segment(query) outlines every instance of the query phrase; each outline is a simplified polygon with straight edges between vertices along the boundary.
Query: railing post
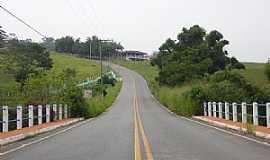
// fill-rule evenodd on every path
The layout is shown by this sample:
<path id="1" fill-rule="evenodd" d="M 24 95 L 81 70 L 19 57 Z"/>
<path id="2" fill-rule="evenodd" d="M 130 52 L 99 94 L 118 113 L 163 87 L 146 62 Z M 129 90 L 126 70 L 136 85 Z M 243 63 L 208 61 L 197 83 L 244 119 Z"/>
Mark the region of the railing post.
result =
<path id="1" fill-rule="evenodd" d="M 220 102 L 218 103 L 219 113 L 219 118 L 223 119 L 221 118 L 223 118 L 222 111 L 222 102 Z"/>
<path id="2" fill-rule="evenodd" d="M 28 127 L 32 127 L 33 125 L 33 118 L 34 120 L 33 113 L 33 105 L 29 105 L 28 108 Z"/>
<path id="3" fill-rule="evenodd" d="M 71 115 L 71 108 L 72 107 L 68 106 L 68 116 L 70 119 Z"/>
<path id="4" fill-rule="evenodd" d="M 38 105 L 38 123 L 39 125 L 42 124 L 42 105 Z"/>
<path id="5" fill-rule="evenodd" d="M 211 117 L 212 116 L 211 103 L 212 102 L 208 102 L 208 116 Z"/>
<path id="6" fill-rule="evenodd" d="M 258 103 L 254 102 L 253 105 L 253 123 L 256 127 L 258 124 Z"/>
<path id="7" fill-rule="evenodd" d="M 205 101 L 203 104 L 204 112 L 204 116 L 207 116 L 207 103 Z"/>
<path id="8" fill-rule="evenodd" d="M 213 113 L 214 117 L 217 117 L 217 113 L 216 115 L 217 110 L 216 106 L 216 102 L 211 103 L 213 104 Z"/>
<path id="9" fill-rule="evenodd" d="M 237 122 L 238 121 L 237 112 L 237 103 L 232 103 L 233 113 L 233 122 Z"/>
<path id="10" fill-rule="evenodd" d="M 225 119 L 228 120 L 229 120 L 229 103 L 227 102 L 225 102 Z"/>
<path id="11" fill-rule="evenodd" d="M 66 103 L 64 106 L 64 117 L 65 119 L 68 118 L 68 108 Z"/>
<path id="12" fill-rule="evenodd" d="M 242 123 L 246 124 L 247 122 L 247 106 L 245 102 L 244 101 L 241 105 L 242 109 Z"/>
<path id="13" fill-rule="evenodd" d="M 266 106 L 266 110 L 267 124 L 267 128 L 270 128 L 270 103 L 267 103 Z"/>
<path id="14" fill-rule="evenodd" d="M 16 113 L 17 111 L 17 129 L 22 129 L 22 106 L 17 106 Z"/>
<path id="15" fill-rule="evenodd" d="M 46 123 L 49 123 L 50 121 L 50 105 L 47 104 L 46 107 Z"/>
<path id="16" fill-rule="evenodd" d="M 53 114 L 53 120 L 56 121 L 57 119 L 57 105 L 55 104 L 53 104 L 53 112 L 54 116 Z"/>
<path id="17" fill-rule="evenodd" d="M 2 119 L 3 123 L 2 124 L 2 131 L 4 132 L 8 132 L 8 118 L 9 120 L 8 113 L 8 106 L 3 106 L 2 111 L 2 117 L 3 115 Z"/>
<path id="18" fill-rule="evenodd" d="M 62 108 L 63 108 L 61 103 L 60 105 L 59 103 L 59 120 L 62 120 Z"/>

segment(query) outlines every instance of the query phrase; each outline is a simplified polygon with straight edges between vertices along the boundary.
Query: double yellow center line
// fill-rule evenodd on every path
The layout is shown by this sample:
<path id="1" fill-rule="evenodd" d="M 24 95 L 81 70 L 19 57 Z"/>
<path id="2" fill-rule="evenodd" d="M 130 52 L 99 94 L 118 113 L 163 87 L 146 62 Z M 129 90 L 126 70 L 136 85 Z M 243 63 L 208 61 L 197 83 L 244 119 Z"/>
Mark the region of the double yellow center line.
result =
<path id="1" fill-rule="evenodd" d="M 136 84 L 134 79 L 134 91 L 135 89 L 134 98 L 134 103 L 133 107 L 134 111 L 134 152 L 135 160 L 140 160 L 142 159 L 141 146 L 140 141 L 141 143 L 140 136 L 141 136 L 143 143 L 145 154 L 147 160 L 154 160 L 152 151 L 151 146 L 147 137 L 145 133 L 144 126 L 143 128 L 141 117 L 140 119 L 140 114 L 138 108 L 139 108 L 139 104 L 137 96 L 136 88 Z"/>

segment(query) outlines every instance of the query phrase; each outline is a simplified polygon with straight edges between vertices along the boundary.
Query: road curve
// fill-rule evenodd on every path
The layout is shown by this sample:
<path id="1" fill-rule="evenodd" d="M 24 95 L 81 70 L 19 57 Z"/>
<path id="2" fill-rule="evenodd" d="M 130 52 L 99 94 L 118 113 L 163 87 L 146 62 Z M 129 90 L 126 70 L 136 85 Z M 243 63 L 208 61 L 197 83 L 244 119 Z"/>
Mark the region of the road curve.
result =
<path id="1" fill-rule="evenodd" d="M 145 81 L 141 76 L 134 72 L 119 66 L 113 65 L 113 68 L 119 72 L 123 78 L 123 86 L 117 100 L 109 111 L 96 119 L 62 134 L 58 135 L 47 140 L 24 148 L 18 151 L 2 156 L 0 159 L 25 160 L 119 160 L 141 160 L 139 159 L 156 160 L 270 160 L 270 148 L 264 145 L 225 133 L 184 119 L 173 116 L 159 106 L 152 97 Z"/>

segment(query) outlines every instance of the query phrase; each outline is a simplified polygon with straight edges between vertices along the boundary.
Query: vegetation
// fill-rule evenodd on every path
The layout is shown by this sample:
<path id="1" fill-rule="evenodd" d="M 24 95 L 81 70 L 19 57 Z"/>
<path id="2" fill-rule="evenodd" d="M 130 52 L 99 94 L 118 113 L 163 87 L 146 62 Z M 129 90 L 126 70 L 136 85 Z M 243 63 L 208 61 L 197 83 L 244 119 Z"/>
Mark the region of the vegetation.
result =
<path id="1" fill-rule="evenodd" d="M 269 81 L 270 81 L 270 64 L 269 62 L 266 66 L 265 71 L 265 73 Z"/>
<path id="2" fill-rule="evenodd" d="M 177 40 L 168 39 L 165 43 L 163 43 L 159 49 L 159 53 L 152 60 L 152 64 L 155 65 L 159 68 L 159 75 L 157 79 L 160 84 L 165 85 L 175 86 L 188 81 L 205 77 L 208 75 L 220 70 L 237 68 L 238 69 L 245 69 L 244 65 L 239 62 L 236 58 L 232 57 L 233 58 L 228 57 L 228 52 L 223 48 L 230 43 L 224 39 L 223 40 L 223 35 L 219 32 L 214 30 L 207 34 L 205 30 L 198 25 L 194 25 L 189 29 L 183 28 L 182 32 L 178 35 Z"/>
<path id="3" fill-rule="evenodd" d="M 229 101 L 244 101 L 247 93 L 250 93 L 244 85 L 251 85 L 250 87 L 256 90 L 264 91 L 268 91 L 270 89 L 266 89 L 260 90 L 269 83 L 266 81 L 266 77 L 264 73 L 265 64 L 253 63 L 244 63 L 246 70 L 233 70 L 232 72 L 228 71 L 220 71 L 213 75 L 208 78 L 186 82 L 180 85 L 172 87 L 159 84 L 155 79 L 158 75 L 158 68 L 152 65 L 148 62 L 122 61 L 114 61 L 116 63 L 133 70 L 137 72 L 143 76 L 147 81 L 150 89 L 155 96 L 163 105 L 167 107 L 174 112 L 180 115 L 190 116 L 202 113 L 199 106 L 201 105 L 200 101 L 204 100 L 203 95 L 199 95 L 200 91 L 196 93 L 197 88 L 204 86 L 204 88 L 208 88 L 207 92 L 213 92 L 208 95 L 209 101 L 218 98 L 218 100 L 223 101 L 226 99 Z M 234 81 L 234 79 L 219 82 L 220 79 L 226 79 L 221 77 L 227 74 L 231 74 L 236 77 L 235 80 L 240 80 L 242 88 L 238 88 L 236 82 L 233 83 L 229 81 Z M 253 92 L 256 94 L 259 99 L 263 98 L 257 91 Z M 254 72 L 256 69 L 256 76 L 254 76 Z M 270 95 L 269 91 L 268 93 L 263 94 Z M 193 94 L 192 96 L 189 94 Z M 252 98 L 256 98 L 255 96 Z"/>
<path id="4" fill-rule="evenodd" d="M 179 86 L 172 87 L 168 86 L 161 85 L 155 80 L 158 75 L 158 68 L 154 66 L 152 66 L 149 62 L 131 61 L 126 61 L 118 60 L 113 62 L 135 71 L 142 75 L 145 78 L 152 93 L 163 105 L 167 107 L 172 111 L 180 115 L 187 116 L 191 116 L 195 114 L 193 113 L 199 114 L 200 111 L 198 105 L 194 104 L 190 99 L 186 99 L 183 94 L 184 93 L 190 90 L 192 86 L 192 82 L 188 83 L 188 82 Z M 191 106 L 197 106 L 195 107 L 189 107 Z"/>
<path id="5" fill-rule="evenodd" d="M 193 89 L 189 92 L 189 96 L 193 99 L 196 100 L 200 103 L 201 103 L 206 100 L 211 101 L 219 101 L 236 102 L 240 103 L 244 101 L 250 103 L 255 102 L 259 102 L 263 103 L 270 99 L 270 95 L 268 93 L 249 82 L 243 76 L 238 73 L 226 70 L 224 71 L 219 71 L 209 77 L 207 81 L 202 85 L 191 88 Z"/>
<path id="6" fill-rule="evenodd" d="M 7 36 L 3 30 L 0 30 L 1 35 L 0 58 L 0 105 L 6 105 L 13 107 L 19 104 L 23 105 L 32 104 L 65 103 L 71 106 L 71 115 L 74 117 L 91 117 L 99 114 L 112 104 L 118 93 L 121 87 L 121 83 L 117 83 L 106 76 L 102 77 L 105 84 L 104 90 L 102 92 L 107 93 L 105 97 L 94 96 L 102 94 L 93 93 L 94 97 L 89 99 L 86 99 L 83 94 L 83 88 L 78 86 L 79 82 L 87 79 L 90 77 L 98 77 L 101 66 L 94 61 L 90 61 L 86 59 L 77 58 L 71 55 L 53 52 L 49 53 L 43 46 L 52 47 L 53 39 L 49 38 L 45 39 L 46 43 L 43 42 L 42 46 L 29 40 L 20 40 Z M 93 90 L 93 92 L 100 92 L 100 90 Z M 101 97 L 103 101 L 99 101 Z"/>
<path id="7" fill-rule="evenodd" d="M 96 36 L 88 37 L 85 41 L 81 41 L 81 39 L 80 38 L 74 39 L 74 38 L 70 36 L 66 36 L 61 38 L 54 41 L 51 39 L 45 39 L 43 43 L 43 45 L 48 47 L 49 48 L 55 47 L 55 51 L 62 53 L 70 53 L 79 55 L 82 57 L 89 57 L 90 49 L 91 49 L 92 57 L 99 57 L 99 48 L 101 44 L 102 53 L 104 57 L 108 57 L 110 53 L 114 53 L 118 51 L 123 49 L 123 46 L 119 43 L 108 41 L 100 41 L 98 37 Z M 90 47 L 91 44 L 91 48 Z"/>
<path id="8" fill-rule="evenodd" d="M 88 118 L 97 116 L 105 111 L 106 111 L 106 109 L 112 105 L 115 100 L 117 96 L 120 91 L 122 84 L 122 82 L 118 82 L 113 86 L 109 86 L 107 90 L 107 94 L 108 93 L 105 97 L 97 96 L 87 100 L 87 102 L 90 107 L 87 108 L 87 115 L 86 117 Z"/>

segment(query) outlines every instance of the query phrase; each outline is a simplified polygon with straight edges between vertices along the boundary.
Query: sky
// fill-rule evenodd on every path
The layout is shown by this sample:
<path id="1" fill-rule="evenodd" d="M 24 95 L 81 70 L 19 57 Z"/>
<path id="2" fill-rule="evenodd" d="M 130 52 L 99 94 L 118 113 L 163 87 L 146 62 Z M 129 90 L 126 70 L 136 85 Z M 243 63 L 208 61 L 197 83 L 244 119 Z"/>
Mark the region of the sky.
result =
<path id="1" fill-rule="evenodd" d="M 84 39 L 89 36 L 96 35 L 104 39 L 112 39 L 119 42 L 128 50 L 136 50 L 151 53 L 158 50 L 159 46 L 168 38 L 176 39 L 178 33 L 180 33 L 183 27 L 190 27 L 197 24 L 209 31 L 213 30 L 217 30 L 223 34 L 225 39 L 230 40 L 230 45 L 226 48 L 232 56 L 237 57 L 240 61 L 257 62 L 266 62 L 270 55 L 270 0 L 169 0 L 22 0 L 0 0 L 0 4 L 47 36 L 58 38 L 63 36 L 70 35 L 76 38 L 80 37 Z M 41 37 L 0 9 L 0 24 L 4 30 L 10 33 L 15 33 L 19 39 L 31 38 L 35 41 L 41 41 Z"/>

